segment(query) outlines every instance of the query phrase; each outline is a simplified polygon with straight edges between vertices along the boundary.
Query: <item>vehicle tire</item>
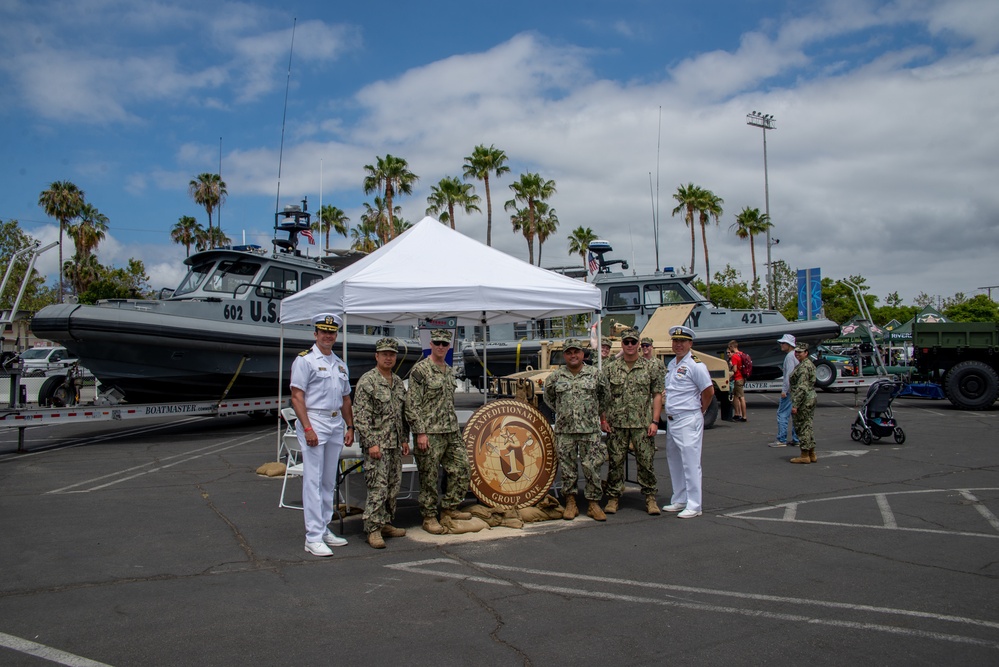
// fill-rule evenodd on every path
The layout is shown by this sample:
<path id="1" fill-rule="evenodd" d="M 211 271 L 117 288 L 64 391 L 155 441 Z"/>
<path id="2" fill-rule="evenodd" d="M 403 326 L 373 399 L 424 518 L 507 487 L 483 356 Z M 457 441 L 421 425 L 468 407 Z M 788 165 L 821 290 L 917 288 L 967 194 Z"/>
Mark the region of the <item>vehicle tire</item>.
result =
<path id="1" fill-rule="evenodd" d="M 956 408 L 966 410 L 982 410 L 991 407 L 999 395 L 999 376 L 991 366 L 979 361 L 964 361 L 952 367 L 944 379 L 945 395 Z"/>
<path id="2" fill-rule="evenodd" d="M 873 439 L 873 435 L 870 429 L 865 429 L 862 434 L 861 439 L 864 445 L 871 445 Z"/>
<path id="3" fill-rule="evenodd" d="M 862 431 L 856 428 L 851 428 L 851 439 L 855 441 L 860 441 L 862 436 Z"/>
<path id="4" fill-rule="evenodd" d="M 901 427 L 896 427 L 893 432 L 894 439 L 897 444 L 904 444 L 906 437 L 904 432 Z"/>
<path id="5" fill-rule="evenodd" d="M 814 363 L 816 377 L 815 386 L 821 388 L 825 388 L 832 384 L 837 379 L 837 370 L 834 364 L 825 359 L 819 359 Z"/>
<path id="6" fill-rule="evenodd" d="M 50 377 L 42 384 L 38 394 L 38 402 L 39 406 L 46 407 L 51 406 L 57 388 L 61 386 L 66 381 L 66 376 L 57 375 Z"/>
<path id="7" fill-rule="evenodd" d="M 712 399 L 707 410 L 704 415 L 704 429 L 709 429 L 713 427 L 719 415 L 720 408 L 717 397 L 712 397 Z"/>
<path id="8" fill-rule="evenodd" d="M 65 382 L 55 387 L 51 399 L 51 403 L 53 407 L 71 407 L 76 406 L 79 402 L 79 391 L 68 386 Z"/>

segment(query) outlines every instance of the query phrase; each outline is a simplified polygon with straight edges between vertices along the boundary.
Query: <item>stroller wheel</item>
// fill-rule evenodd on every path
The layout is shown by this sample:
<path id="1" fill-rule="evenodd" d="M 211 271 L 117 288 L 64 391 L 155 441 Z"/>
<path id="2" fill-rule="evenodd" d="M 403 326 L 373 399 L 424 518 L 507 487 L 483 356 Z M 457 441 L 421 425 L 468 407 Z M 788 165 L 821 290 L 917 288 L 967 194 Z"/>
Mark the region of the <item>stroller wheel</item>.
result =
<path id="1" fill-rule="evenodd" d="M 860 441 L 862 436 L 862 431 L 854 427 L 855 428 L 851 428 L 851 439 L 855 441 Z"/>
<path id="2" fill-rule="evenodd" d="M 906 437 L 904 432 L 901 427 L 896 427 L 893 432 L 894 439 L 897 444 L 904 444 Z"/>
<path id="3" fill-rule="evenodd" d="M 867 445 L 871 444 L 873 439 L 873 435 L 870 429 L 864 429 L 862 436 L 862 440 L 863 444 Z"/>

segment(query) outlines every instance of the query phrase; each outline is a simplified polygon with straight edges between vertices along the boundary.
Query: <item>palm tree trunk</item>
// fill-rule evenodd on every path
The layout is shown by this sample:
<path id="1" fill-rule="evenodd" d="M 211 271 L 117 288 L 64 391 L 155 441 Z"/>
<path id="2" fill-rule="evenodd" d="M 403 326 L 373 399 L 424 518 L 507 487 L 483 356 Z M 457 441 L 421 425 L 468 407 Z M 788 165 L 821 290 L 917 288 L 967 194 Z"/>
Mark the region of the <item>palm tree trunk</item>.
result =
<path id="1" fill-rule="evenodd" d="M 450 226 L 452 230 L 456 230 L 455 223 L 454 210 L 454 206 L 452 202 L 449 202 L 448 205 L 449 218 Z"/>
<path id="2" fill-rule="evenodd" d="M 696 241 L 693 214 L 693 209 L 688 209 L 688 220 L 691 232 L 691 253 L 690 272 L 692 275 L 695 271 L 695 257 Z"/>
<path id="3" fill-rule="evenodd" d="M 59 288 L 58 303 L 63 304 L 63 299 L 63 237 L 64 221 L 60 218 L 59 225 Z M 14 313 L 12 313 L 13 318 Z"/>
<path id="4" fill-rule="evenodd" d="M 489 176 L 487 171 L 484 177 L 484 181 L 487 203 L 487 246 L 491 246 L 491 229 L 492 225 L 491 214 L 492 214 L 491 207 L 491 196 L 489 182 Z"/>
<path id="5" fill-rule="evenodd" d="M 704 249 L 705 259 L 706 287 L 706 296 L 710 301 L 711 283 L 711 278 L 709 264 L 709 258 L 708 247 L 706 239 L 706 225 L 701 221 L 702 239 L 702 244 Z"/>
<path id="6" fill-rule="evenodd" d="M 385 231 L 382 240 L 383 245 L 394 238 L 393 200 L 393 188 L 387 183 L 385 191 L 387 210 L 388 230 Z"/>
<path id="7" fill-rule="evenodd" d="M 754 238 L 753 234 L 750 234 L 751 254 L 751 259 L 753 274 L 754 304 L 755 307 L 759 307 L 759 296 L 757 278 L 757 273 L 755 261 L 755 255 Z"/>

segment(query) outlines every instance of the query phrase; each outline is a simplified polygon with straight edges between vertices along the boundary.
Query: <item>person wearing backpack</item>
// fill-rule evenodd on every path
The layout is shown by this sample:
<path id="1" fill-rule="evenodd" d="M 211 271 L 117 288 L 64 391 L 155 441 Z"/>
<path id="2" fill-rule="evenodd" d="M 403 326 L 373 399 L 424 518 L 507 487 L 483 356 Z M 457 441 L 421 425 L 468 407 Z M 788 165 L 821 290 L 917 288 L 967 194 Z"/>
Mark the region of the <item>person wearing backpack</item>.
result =
<path id="1" fill-rule="evenodd" d="M 729 365 L 732 373 L 731 384 L 732 389 L 731 396 L 734 414 L 733 421 L 738 422 L 746 422 L 746 403 L 744 395 L 744 386 L 752 367 L 749 355 L 739 351 L 737 340 L 731 340 L 727 347 Z"/>

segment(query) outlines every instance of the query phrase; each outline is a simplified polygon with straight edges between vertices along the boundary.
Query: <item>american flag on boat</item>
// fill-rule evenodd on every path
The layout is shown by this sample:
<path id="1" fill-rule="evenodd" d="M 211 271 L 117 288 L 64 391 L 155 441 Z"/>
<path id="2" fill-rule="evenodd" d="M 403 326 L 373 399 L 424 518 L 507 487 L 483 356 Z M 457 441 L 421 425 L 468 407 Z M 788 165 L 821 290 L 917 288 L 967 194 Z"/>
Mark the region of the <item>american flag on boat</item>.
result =
<path id="1" fill-rule="evenodd" d="M 310 245 L 314 245 L 315 241 L 313 233 L 310 229 L 305 229 L 301 233 L 304 237 L 308 239 Z"/>

